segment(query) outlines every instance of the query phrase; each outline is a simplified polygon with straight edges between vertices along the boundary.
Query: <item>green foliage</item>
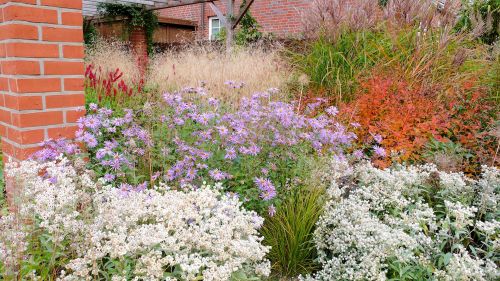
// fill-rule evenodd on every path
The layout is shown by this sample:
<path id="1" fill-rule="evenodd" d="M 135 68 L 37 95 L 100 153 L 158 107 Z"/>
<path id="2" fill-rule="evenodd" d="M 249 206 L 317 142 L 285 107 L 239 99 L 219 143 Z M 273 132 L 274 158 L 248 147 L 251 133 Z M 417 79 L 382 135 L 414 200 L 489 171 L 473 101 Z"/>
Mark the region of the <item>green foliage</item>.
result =
<path id="1" fill-rule="evenodd" d="M 379 0 L 379 5 L 383 7 L 385 7 L 387 4 L 389 0 Z"/>
<path id="2" fill-rule="evenodd" d="M 489 22 L 491 19 L 491 27 L 489 30 L 485 30 L 485 32 L 480 38 L 481 41 L 487 44 L 492 44 L 498 40 L 500 35 L 500 0 L 477 0 L 470 4 L 465 4 L 466 9 L 462 10 L 460 18 L 455 29 L 458 30 L 471 30 L 474 28 L 473 23 L 477 19 L 471 19 L 474 17 L 479 17 L 479 19 L 485 22 Z"/>
<path id="3" fill-rule="evenodd" d="M 28 247 L 31 253 L 31 259 L 23 262 L 21 268 L 20 276 L 28 276 L 31 272 L 36 271 L 38 276 L 40 276 L 42 280 L 57 280 L 55 278 L 60 270 L 64 268 L 68 261 L 66 250 L 70 245 L 66 241 L 58 242 L 53 239 L 53 237 L 44 233 L 37 233 L 39 230 L 30 234 L 34 237 L 28 241 L 30 241 Z"/>
<path id="4" fill-rule="evenodd" d="M 248 11 L 243 17 L 240 22 L 235 32 L 234 37 L 234 43 L 238 46 L 246 46 L 250 44 L 258 41 L 263 38 L 263 33 L 259 31 L 260 26 L 253 16 L 251 15 L 250 11 Z M 227 32 L 223 28 L 218 35 L 217 40 L 222 42 L 226 40 Z M 240 6 L 240 11 L 245 5 L 247 0 L 243 0 Z"/>
<path id="5" fill-rule="evenodd" d="M 387 274 L 388 280 L 395 281 L 425 280 L 433 280 L 432 268 L 424 266 L 420 264 L 412 264 L 403 262 L 396 259 L 389 259 L 387 262 L 388 270 Z"/>
<path id="6" fill-rule="evenodd" d="M 253 16 L 251 15 L 250 11 L 246 11 L 248 12 L 244 15 L 239 24 L 239 28 L 235 35 L 235 43 L 240 46 L 244 46 L 250 43 L 255 42 L 262 38 L 262 33 L 258 30 L 260 26 Z M 240 9 L 246 5 L 246 0 L 243 0 L 241 4 Z"/>
<path id="7" fill-rule="evenodd" d="M 490 98 L 494 101 L 496 105 L 500 106 L 500 52 L 498 55 L 497 53 L 495 60 L 494 60 L 492 69 L 487 77 L 487 78 L 486 85 L 487 83 L 489 90 L 490 88 Z"/>
<path id="8" fill-rule="evenodd" d="M 90 45 L 94 44 L 96 39 L 98 36 L 98 32 L 91 20 L 84 20 L 83 25 L 84 41 L 86 45 Z"/>
<path id="9" fill-rule="evenodd" d="M 455 143 L 451 141 L 446 142 L 442 142 L 435 139 L 431 139 L 427 144 L 424 151 L 423 156 L 428 159 L 432 159 L 433 158 L 440 155 L 446 155 L 455 159 L 461 162 L 468 160 L 474 156 L 466 149 L 461 146 L 460 143 Z"/>
<path id="10" fill-rule="evenodd" d="M 331 94 L 335 94 L 338 100 L 350 100 L 356 88 L 357 84 L 356 78 L 361 72 L 372 67 L 384 57 L 384 54 L 393 54 L 392 50 L 394 46 L 391 37 L 387 34 L 380 32 L 369 31 L 351 32 L 345 32 L 341 33 L 337 40 L 333 42 L 324 38 L 321 38 L 311 43 L 305 54 L 293 54 L 293 62 L 296 67 L 308 76 L 311 81 L 313 87 L 325 89 Z M 403 56 L 403 53 L 393 55 Z"/>
<path id="11" fill-rule="evenodd" d="M 99 4 L 98 9 L 100 15 L 104 17 L 113 19 L 120 18 L 125 18 L 127 19 L 126 23 L 129 29 L 138 28 L 144 28 L 146 35 L 147 42 L 148 48 L 148 52 L 151 53 L 153 44 L 153 34 L 155 30 L 158 26 L 158 18 L 155 12 L 146 8 L 145 6 L 135 4 L 131 5 L 127 5 L 115 3 L 104 2 Z"/>
<path id="12" fill-rule="evenodd" d="M 499 62 L 491 59 L 492 51 L 480 43 L 463 36 L 450 33 L 444 29 L 428 30 L 424 37 L 417 27 L 402 28 L 397 31 L 385 24 L 371 30 L 364 30 L 354 31 L 346 30 L 340 31 L 336 39 L 319 38 L 309 43 L 305 50 L 297 52 L 289 51 L 292 65 L 301 72 L 307 75 L 311 82 L 309 86 L 312 91 L 324 93 L 335 102 L 347 102 L 353 100 L 354 96 L 359 91 L 358 84 L 373 75 L 380 75 L 386 73 L 397 79 L 406 78 L 413 85 L 424 85 L 435 92 L 440 96 L 459 91 L 457 84 L 461 87 L 476 80 L 479 84 L 488 86 L 493 97 L 498 96 Z"/>
<path id="13" fill-rule="evenodd" d="M 315 226 L 323 208 L 323 201 L 324 189 L 320 188 L 296 188 L 278 207 L 275 215 L 267 218 L 261 231 L 265 239 L 263 242 L 272 247 L 268 256 L 272 263 L 273 270 L 280 276 L 292 277 L 302 274 L 307 274 L 312 272 L 317 268 L 317 264 L 315 263 L 316 253 L 313 240 L 313 234 Z"/>
<path id="14" fill-rule="evenodd" d="M 41 279 L 37 280 L 48 280 L 46 281 L 57 280 L 58 275 L 68 262 L 69 260 L 68 256 L 69 252 L 67 250 L 70 246 L 67 239 L 59 241 L 42 229 L 37 218 L 34 223 L 24 225 L 23 228 L 28 233 L 28 237 L 26 237 L 27 247 L 30 255 L 30 259 L 22 259 L 19 264 L 18 273 L 11 274 L 9 270 L 4 263 L 0 260 L 0 277 L 2 273 L 4 278 L 0 280 L 30 280 L 33 273 Z"/>

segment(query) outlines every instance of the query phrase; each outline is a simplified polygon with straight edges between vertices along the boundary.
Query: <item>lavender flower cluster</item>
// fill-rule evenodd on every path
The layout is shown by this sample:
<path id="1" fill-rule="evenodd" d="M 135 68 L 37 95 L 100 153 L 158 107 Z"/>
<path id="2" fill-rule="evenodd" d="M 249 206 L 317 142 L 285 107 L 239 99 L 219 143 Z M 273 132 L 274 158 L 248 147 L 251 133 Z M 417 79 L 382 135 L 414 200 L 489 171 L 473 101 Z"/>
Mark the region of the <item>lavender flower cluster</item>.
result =
<path id="1" fill-rule="evenodd" d="M 247 201 L 260 201 L 270 206 L 282 187 L 291 165 L 295 165 L 300 157 L 328 153 L 344 159 L 344 150 L 357 137 L 334 119 L 338 110 L 332 106 L 323 113 L 312 116 L 299 113 L 294 104 L 271 100 L 270 93 L 276 89 L 254 94 L 251 98 L 242 98 L 237 110 L 228 112 L 217 99 L 206 96 L 206 89 L 189 87 L 174 93 L 165 93 L 161 102 L 157 104 L 147 104 L 140 110 L 125 109 L 120 113 L 90 103 L 87 115 L 78 121 L 79 129 L 76 135 L 76 141 L 83 143 L 89 155 L 89 162 L 94 170 L 107 181 L 117 186 L 132 181 L 138 183 L 137 178 L 145 178 L 153 182 L 162 179 L 172 185 L 180 187 L 186 185 L 225 181 L 230 190 Z M 74 144 L 53 142 L 44 149 L 42 160 L 52 159 L 60 153 L 69 154 L 77 152 L 66 147 Z M 318 100 L 312 107 L 318 107 L 324 101 Z"/>
<path id="2" fill-rule="evenodd" d="M 55 140 L 50 140 L 42 143 L 43 149 L 33 155 L 33 158 L 42 161 L 52 161 L 62 154 L 69 156 L 70 155 L 86 153 L 88 157 L 88 166 L 93 170 L 107 182 L 115 182 L 118 187 L 119 185 L 128 182 L 127 173 L 134 173 L 138 163 L 138 159 L 144 156 L 146 152 L 150 150 L 153 144 L 152 140 L 148 131 L 143 128 L 136 121 L 132 110 L 125 109 L 123 116 L 114 116 L 120 115 L 107 108 L 100 108 L 95 104 L 90 104 L 89 109 L 86 116 L 80 118 L 77 122 L 79 128 L 75 135 L 76 142 L 83 144 L 84 149 L 83 152 L 76 143 L 65 139 Z"/>
<path id="3" fill-rule="evenodd" d="M 71 141 L 64 138 L 60 138 L 62 139 L 54 140 L 50 139 L 41 143 L 40 145 L 42 148 L 32 155 L 32 158 L 36 159 L 43 162 L 53 161 L 57 159 L 61 154 L 69 155 L 73 155 L 82 152 L 78 145 Z"/>
<path id="4" fill-rule="evenodd" d="M 166 158 L 175 154 L 175 160 L 165 173 L 165 179 L 169 182 L 176 182 L 182 185 L 197 180 L 209 180 L 218 181 L 231 180 L 239 182 L 252 182 L 258 191 L 258 197 L 264 201 L 269 201 L 276 197 L 277 191 L 271 176 L 285 171 L 279 171 L 282 161 L 294 162 L 299 156 L 299 150 L 306 150 L 308 154 L 312 152 L 317 154 L 332 153 L 341 158 L 345 147 L 349 146 L 356 136 L 335 120 L 336 108 L 330 107 L 326 113 L 312 117 L 297 112 L 294 104 L 270 100 L 270 92 L 255 93 L 251 98 L 243 98 L 236 112 L 225 112 L 217 99 L 210 98 L 205 102 L 200 102 L 199 98 L 182 92 L 165 93 L 163 97 L 167 106 L 161 118 L 165 133 L 172 142 L 165 142 L 161 150 Z M 250 195 L 239 189 L 238 194 Z"/>

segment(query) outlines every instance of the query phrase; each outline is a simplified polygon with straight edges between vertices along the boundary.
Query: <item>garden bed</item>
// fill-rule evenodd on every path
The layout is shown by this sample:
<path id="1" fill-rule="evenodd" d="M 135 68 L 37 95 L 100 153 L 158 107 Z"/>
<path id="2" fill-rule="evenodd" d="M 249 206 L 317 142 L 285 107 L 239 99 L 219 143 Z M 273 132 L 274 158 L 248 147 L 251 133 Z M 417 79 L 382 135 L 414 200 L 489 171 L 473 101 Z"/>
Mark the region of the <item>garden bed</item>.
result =
<path id="1" fill-rule="evenodd" d="M 85 89 L 87 114 L 78 120 L 74 139 L 47 140 L 29 160 L 8 164 L 6 171 L 18 189 L 11 202 L 16 211 L 7 212 L 7 203 L 0 199 L 0 276 L 5 280 L 389 280 L 498 280 L 500 276 L 500 220 L 499 120 L 500 52 L 491 32 L 475 30 L 471 7 L 430 12 L 418 1 L 383 1 L 387 7 L 360 0 L 356 9 L 342 6 L 345 1 L 314 1 L 313 9 L 304 15 L 312 36 L 300 48 L 240 46 L 231 54 L 204 46 L 153 55 L 147 74 L 142 77 L 131 54 L 123 44 L 100 41 L 87 49 Z M 339 20 L 326 12 L 333 9 L 342 16 Z M 409 17 L 398 17 L 404 9 Z"/>

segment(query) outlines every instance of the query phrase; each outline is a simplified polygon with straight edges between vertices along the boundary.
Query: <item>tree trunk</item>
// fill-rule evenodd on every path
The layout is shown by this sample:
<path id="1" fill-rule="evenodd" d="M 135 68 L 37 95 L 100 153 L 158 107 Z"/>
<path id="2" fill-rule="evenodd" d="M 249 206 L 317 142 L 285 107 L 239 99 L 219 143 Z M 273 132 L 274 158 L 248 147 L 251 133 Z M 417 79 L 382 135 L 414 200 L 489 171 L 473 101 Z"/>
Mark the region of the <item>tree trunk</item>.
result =
<path id="1" fill-rule="evenodd" d="M 234 35 L 233 23 L 234 21 L 234 0 L 227 0 L 226 11 L 226 51 L 227 53 L 231 53 L 232 51 Z"/>

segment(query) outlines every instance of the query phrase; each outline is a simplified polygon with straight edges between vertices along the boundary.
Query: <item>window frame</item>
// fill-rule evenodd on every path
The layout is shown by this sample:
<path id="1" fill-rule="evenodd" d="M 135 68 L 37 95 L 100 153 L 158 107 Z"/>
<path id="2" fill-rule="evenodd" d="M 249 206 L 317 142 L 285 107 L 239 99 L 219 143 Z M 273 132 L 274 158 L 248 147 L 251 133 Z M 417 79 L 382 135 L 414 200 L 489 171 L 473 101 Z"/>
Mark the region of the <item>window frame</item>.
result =
<path id="1" fill-rule="evenodd" d="M 208 39 L 211 41 L 215 40 L 217 38 L 213 38 L 213 22 L 214 20 L 218 20 L 219 23 L 218 30 L 219 33 L 216 34 L 219 34 L 223 27 L 222 28 L 222 23 L 220 19 L 216 16 L 213 16 L 208 18 L 209 24 L 209 30 Z"/>

